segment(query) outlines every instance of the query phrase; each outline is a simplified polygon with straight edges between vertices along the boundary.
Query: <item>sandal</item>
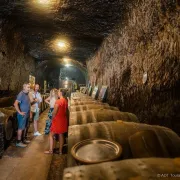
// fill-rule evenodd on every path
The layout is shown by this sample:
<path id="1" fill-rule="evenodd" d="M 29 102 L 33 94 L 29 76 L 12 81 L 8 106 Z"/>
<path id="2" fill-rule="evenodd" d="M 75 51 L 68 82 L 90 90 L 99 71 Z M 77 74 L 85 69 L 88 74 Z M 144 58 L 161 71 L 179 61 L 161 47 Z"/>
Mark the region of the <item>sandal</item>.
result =
<path id="1" fill-rule="evenodd" d="M 53 154 L 53 151 L 47 150 L 49 151 L 44 151 L 44 154 Z"/>

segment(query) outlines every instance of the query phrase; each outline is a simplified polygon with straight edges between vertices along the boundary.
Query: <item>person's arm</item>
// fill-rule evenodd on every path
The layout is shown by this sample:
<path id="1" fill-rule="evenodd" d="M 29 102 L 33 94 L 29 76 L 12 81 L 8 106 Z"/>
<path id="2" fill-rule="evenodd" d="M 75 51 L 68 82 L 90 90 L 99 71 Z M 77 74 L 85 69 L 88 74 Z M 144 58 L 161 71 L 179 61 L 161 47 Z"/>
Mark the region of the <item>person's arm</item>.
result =
<path id="1" fill-rule="evenodd" d="M 40 92 L 39 95 L 38 102 L 41 103 L 42 102 L 42 98 Z"/>
<path id="2" fill-rule="evenodd" d="M 40 93 L 39 92 L 38 104 L 39 109 L 41 106 L 40 106 L 42 102 L 42 98 Z"/>
<path id="3" fill-rule="evenodd" d="M 50 105 L 50 95 L 49 97 L 45 99 L 45 102 Z"/>
<path id="4" fill-rule="evenodd" d="M 52 120 L 56 115 L 58 111 L 59 107 L 59 105 L 58 104 L 55 104 L 54 109 L 52 113 Z"/>
<path id="5" fill-rule="evenodd" d="M 19 108 L 19 102 L 20 101 L 16 100 L 15 99 L 14 106 L 17 112 L 23 116 L 25 115 L 25 112 L 21 112 Z"/>
<path id="6" fill-rule="evenodd" d="M 34 98 L 32 93 L 29 93 L 29 97 L 30 99 L 31 105 L 35 104 L 37 101 L 38 100 Z"/>

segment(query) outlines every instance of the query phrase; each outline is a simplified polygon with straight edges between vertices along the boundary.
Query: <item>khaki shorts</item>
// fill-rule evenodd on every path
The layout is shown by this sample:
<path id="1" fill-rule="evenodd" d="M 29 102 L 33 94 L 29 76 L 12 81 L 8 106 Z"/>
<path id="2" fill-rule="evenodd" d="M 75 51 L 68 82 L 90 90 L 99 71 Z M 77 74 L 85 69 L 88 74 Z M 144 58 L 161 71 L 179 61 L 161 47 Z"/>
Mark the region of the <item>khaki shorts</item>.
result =
<path id="1" fill-rule="evenodd" d="M 39 110 L 34 111 L 36 112 L 32 112 L 32 120 L 36 120 L 35 121 L 39 120 Z"/>

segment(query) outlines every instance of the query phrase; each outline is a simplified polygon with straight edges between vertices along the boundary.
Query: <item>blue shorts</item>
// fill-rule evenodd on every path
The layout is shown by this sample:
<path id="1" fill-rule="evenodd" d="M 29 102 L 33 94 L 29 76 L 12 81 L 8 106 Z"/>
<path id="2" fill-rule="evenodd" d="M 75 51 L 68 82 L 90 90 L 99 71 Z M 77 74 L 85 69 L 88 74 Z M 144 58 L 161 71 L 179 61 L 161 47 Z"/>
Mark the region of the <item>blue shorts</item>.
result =
<path id="1" fill-rule="evenodd" d="M 18 113 L 17 112 L 18 125 L 18 129 L 24 130 L 28 125 L 29 119 L 29 113 L 25 113 L 27 114 L 24 116 L 23 116 Z"/>

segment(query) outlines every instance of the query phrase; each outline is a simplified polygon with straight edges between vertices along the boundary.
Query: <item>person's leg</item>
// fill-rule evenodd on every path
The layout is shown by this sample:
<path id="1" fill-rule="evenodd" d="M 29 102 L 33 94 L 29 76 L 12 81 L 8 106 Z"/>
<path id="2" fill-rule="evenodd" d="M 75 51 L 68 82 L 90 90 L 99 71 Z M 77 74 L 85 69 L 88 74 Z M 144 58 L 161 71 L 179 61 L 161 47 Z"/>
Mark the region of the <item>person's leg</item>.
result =
<path id="1" fill-rule="evenodd" d="M 34 119 L 34 135 L 37 136 L 41 135 L 38 131 L 38 125 L 39 115 L 39 111 L 36 111 L 34 114 L 33 121 Z"/>
<path id="2" fill-rule="evenodd" d="M 50 132 L 49 139 L 50 145 L 50 149 L 49 149 L 52 153 L 54 146 L 54 135 L 56 135 L 52 132 Z"/>
<path id="3" fill-rule="evenodd" d="M 62 154 L 62 151 L 64 143 L 64 134 L 59 134 L 59 146 L 60 144 L 59 149 L 59 154 Z"/>
<path id="4" fill-rule="evenodd" d="M 17 138 L 17 139 L 20 143 L 22 136 L 22 129 L 18 129 Z"/>
<path id="5" fill-rule="evenodd" d="M 18 115 L 17 117 L 18 121 L 18 128 L 17 139 L 16 146 L 19 147 L 26 147 L 26 145 L 21 142 L 22 138 L 22 131 L 25 129 L 26 119 L 25 117 L 19 114 Z"/>
<path id="6" fill-rule="evenodd" d="M 53 148 L 54 144 L 53 141 L 54 133 L 52 132 L 50 132 L 49 137 L 49 150 L 44 152 L 46 154 L 53 154 Z"/>
<path id="7" fill-rule="evenodd" d="M 25 129 L 24 130 L 22 139 L 23 143 L 27 144 L 31 142 L 28 140 L 27 139 L 27 135 L 29 127 L 29 123 L 30 117 L 28 114 L 26 118 L 26 122 Z"/>
<path id="8" fill-rule="evenodd" d="M 37 120 L 34 120 L 34 132 L 36 133 L 38 131 L 38 127 Z"/>

